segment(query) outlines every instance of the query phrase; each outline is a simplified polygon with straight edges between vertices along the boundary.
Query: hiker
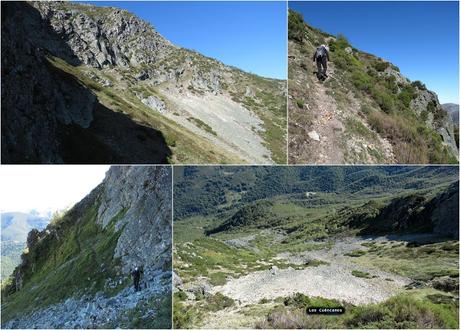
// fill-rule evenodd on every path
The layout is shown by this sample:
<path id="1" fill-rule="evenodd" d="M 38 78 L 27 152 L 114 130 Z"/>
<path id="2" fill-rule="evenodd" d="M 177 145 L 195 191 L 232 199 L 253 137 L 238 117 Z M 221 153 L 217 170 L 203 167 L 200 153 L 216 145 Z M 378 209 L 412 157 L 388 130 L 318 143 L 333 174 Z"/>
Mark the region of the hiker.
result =
<path id="1" fill-rule="evenodd" d="M 142 271 L 141 268 L 136 266 L 135 268 L 134 266 L 134 270 L 131 271 L 131 273 L 133 280 L 134 288 L 136 292 L 140 291 L 140 283 L 141 275 Z"/>
<path id="2" fill-rule="evenodd" d="M 313 57 L 313 62 L 317 61 L 316 62 L 317 66 L 317 76 L 319 80 L 323 80 L 327 77 L 328 77 L 326 73 L 327 69 L 327 61 L 329 61 L 329 52 L 327 47 L 323 43 L 321 46 L 317 47 Z"/>

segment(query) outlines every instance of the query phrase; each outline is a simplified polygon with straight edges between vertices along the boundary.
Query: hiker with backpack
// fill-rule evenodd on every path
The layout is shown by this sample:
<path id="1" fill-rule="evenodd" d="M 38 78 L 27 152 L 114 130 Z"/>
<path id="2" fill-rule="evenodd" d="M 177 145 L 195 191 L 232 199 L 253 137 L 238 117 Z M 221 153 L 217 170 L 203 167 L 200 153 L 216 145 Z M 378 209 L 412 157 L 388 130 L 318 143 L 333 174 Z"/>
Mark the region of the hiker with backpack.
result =
<path id="1" fill-rule="evenodd" d="M 319 80 L 323 80 L 327 77 L 328 77 L 326 73 L 327 69 L 327 61 L 329 61 L 329 52 L 327 47 L 323 43 L 321 46 L 317 47 L 315 52 L 313 56 L 313 62 L 317 61 L 316 62 L 317 66 L 317 76 Z"/>
<path id="2" fill-rule="evenodd" d="M 135 266 L 134 269 L 131 270 L 131 274 L 133 279 L 134 288 L 136 292 L 140 291 L 141 290 L 140 283 L 141 276 L 143 272 L 143 269 L 140 267 Z"/>

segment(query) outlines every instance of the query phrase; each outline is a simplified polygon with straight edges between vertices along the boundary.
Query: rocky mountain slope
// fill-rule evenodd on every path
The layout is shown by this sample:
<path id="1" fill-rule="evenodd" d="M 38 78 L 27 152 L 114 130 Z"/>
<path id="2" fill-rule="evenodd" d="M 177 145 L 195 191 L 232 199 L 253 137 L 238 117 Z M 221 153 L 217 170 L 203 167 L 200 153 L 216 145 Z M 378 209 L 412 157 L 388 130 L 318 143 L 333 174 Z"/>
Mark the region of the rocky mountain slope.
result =
<path id="1" fill-rule="evenodd" d="M 289 163 L 458 163 L 458 148 L 455 142 L 453 121 L 444 113 L 435 93 L 426 89 L 424 84 L 418 81 L 412 82 L 401 74 L 396 66 L 378 57 L 356 49 L 342 36 L 332 36 L 308 25 L 298 12 L 289 10 L 289 99 L 288 103 L 289 119 Z M 322 83 L 315 76 L 316 66 L 312 59 L 316 46 L 326 44 L 330 47 L 329 77 Z"/>
<path id="2" fill-rule="evenodd" d="M 249 74 L 192 51 L 175 46 L 163 37 L 150 25 L 124 10 L 65 2 L 17 2 L 2 4 L 2 162 L 8 163 L 244 163 L 286 162 L 286 85 L 285 81 L 270 79 Z"/>
<path id="3" fill-rule="evenodd" d="M 27 250 L 22 256 L 22 262 L 15 270 L 10 282 L 2 287 L 2 328 L 80 328 L 95 327 L 166 328 L 170 326 L 171 254 L 171 168 L 160 167 L 111 167 L 102 183 L 60 218 L 53 221 L 42 231 L 32 230 L 27 237 Z M 134 292 L 129 271 L 136 266 L 143 267 L 144 272 L 140 292 Z"/>

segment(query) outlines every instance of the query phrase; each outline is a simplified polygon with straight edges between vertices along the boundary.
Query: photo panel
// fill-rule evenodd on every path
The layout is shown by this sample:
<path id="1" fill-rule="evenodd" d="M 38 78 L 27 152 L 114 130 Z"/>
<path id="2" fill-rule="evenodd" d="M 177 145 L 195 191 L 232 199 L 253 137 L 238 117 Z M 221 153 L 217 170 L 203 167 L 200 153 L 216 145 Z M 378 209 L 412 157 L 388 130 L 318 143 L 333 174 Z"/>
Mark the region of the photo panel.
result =
<path id="1" fill-rule="evenodd" d="M 286 1 L 258 1 L 64 1 L 2 2 L 2 91 L 2 164 L 224 164 L 287 164 Z"/>
<path id="2" fill-rule="evenodd" d="M 205 166 L 198 167 L 175 166 L 174 171 L 174 242 L 173 265 L 174 271 L 173 298 L 174 304 L 173 323 L 175 328 L 259 328 L 263 329 L 360 328 L 458 328 L 458 272 L 459 194 L 458 167 L 420 166 L 282 166 L 271 167 Z"/>
<path id="3" fill-rule="evenodd" d="M 172 168 L 168 166 L 30 166 L 2 166 L 0 171 L 2 179 L 2 233 L 1 237 L 2 251 L 2 328 L 19 329 L 106 328 L 110 329 L 129 328 L 171 328 L 172 254 Z"/>
<path id="4" fill-rule="evenodd" d="M 459 72 L 458 67 L 459 51 L 459 3 L 452 1 L 289 1 L 288 28 L 288 111 L 289 115 L 288 136 L 289 164 L 458 164 L 459 157 L 458 128 Z M 448 70 L 440 70 L 433 54 L 438 47 L 442 48 L 442 62 Z"/>

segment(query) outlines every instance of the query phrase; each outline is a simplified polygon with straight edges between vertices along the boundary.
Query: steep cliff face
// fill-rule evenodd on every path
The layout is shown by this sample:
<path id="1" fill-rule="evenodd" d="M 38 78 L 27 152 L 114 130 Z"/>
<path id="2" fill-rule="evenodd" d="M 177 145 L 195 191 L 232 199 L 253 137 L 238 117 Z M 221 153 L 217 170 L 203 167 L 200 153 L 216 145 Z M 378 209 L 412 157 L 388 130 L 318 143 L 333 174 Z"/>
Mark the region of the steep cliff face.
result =
<path id="1" fill-rule="evenodd" d="M 261 163 L 284 162 L 286 157 L 285 140 L 286 115 L 285 104 L 286 87 L 284 81 L 255 76 L 189 50 L 174 46 L 155 31 L 152 26 L 124 10 L 65 2 L 30 2 L 24 3 L 2 3 L 2 68 L 2 103 L 4 110 L 2 114 L 2 160 L 7 163 L 40 162 L 157 163 L 174 162 L 205 163 L 228 162 L 254 162 Z M 22 134 L 17 134 L 21 127 L 29 128 Z"/>
<path id="2" fill-rule="evenodd" d="M 138 313 L 144 317 L 142 324 L 148 324 L 153 327 L 160 326 L 154 319 L 165 321 L 168 317 L 161 314 L 170 307 L 167 302 L 171 288 L 171 169 L 167 167 L 150 167 L 111 167 L 104 181 L 60 219 L 56 219 L 42 231 L 34 230 L 29 233 L 27 241 L 27 252 L 22 255 L 22 264 L 15 269 L 11 284 L 2 289 L 2 324 L 14 328 L 30 328 L 34 327 L 63 328 L 134 326 L 140 319 L 132 317 Z M 135 292 L 131 285 L 130 272 L 135 266 L 143 268 L 141 284 L 143 291 Z"/>
<path id="3" fill-rule="evenodd" d="M 381 58 L 361 51 L 352 47 L 344 36 L 333 36 L 312 27 L 305 23 L 301 15 L 291 10 L 289 16 L 289 132 L 290 160 L 294 163 L 314 162 L 319 163 L 452 163 L 458 162 L 458 149 L 455 141 L 453 121 L 444 112 L 435 93 L 428 90 L 424 84 L 418 81 L 411 82 L 399 72 L 399 68 Z M 316 47 L 324 43 L 330 47 L 329 77 L 322 83 L 315 76 L 316 64 L 311 61 Z"/>
<path id="4" fill-rule="evenodd" d="M 33 2 L 33 6 L 38 9 L 43 19 L 47 21 L 58 36 L 62 37 L 80 62 L 93 67 L 100 68 L 115 66 L 127 67 L 152 64 L 166 57 L 175 48 L 148 24 L 126 11 L 108 7 L 98 7 L 86 5 L 71 5 L 64 3 Z M 59 46 L 55 47 L 45 39 L 46 48 L 59 51 Z"/>

